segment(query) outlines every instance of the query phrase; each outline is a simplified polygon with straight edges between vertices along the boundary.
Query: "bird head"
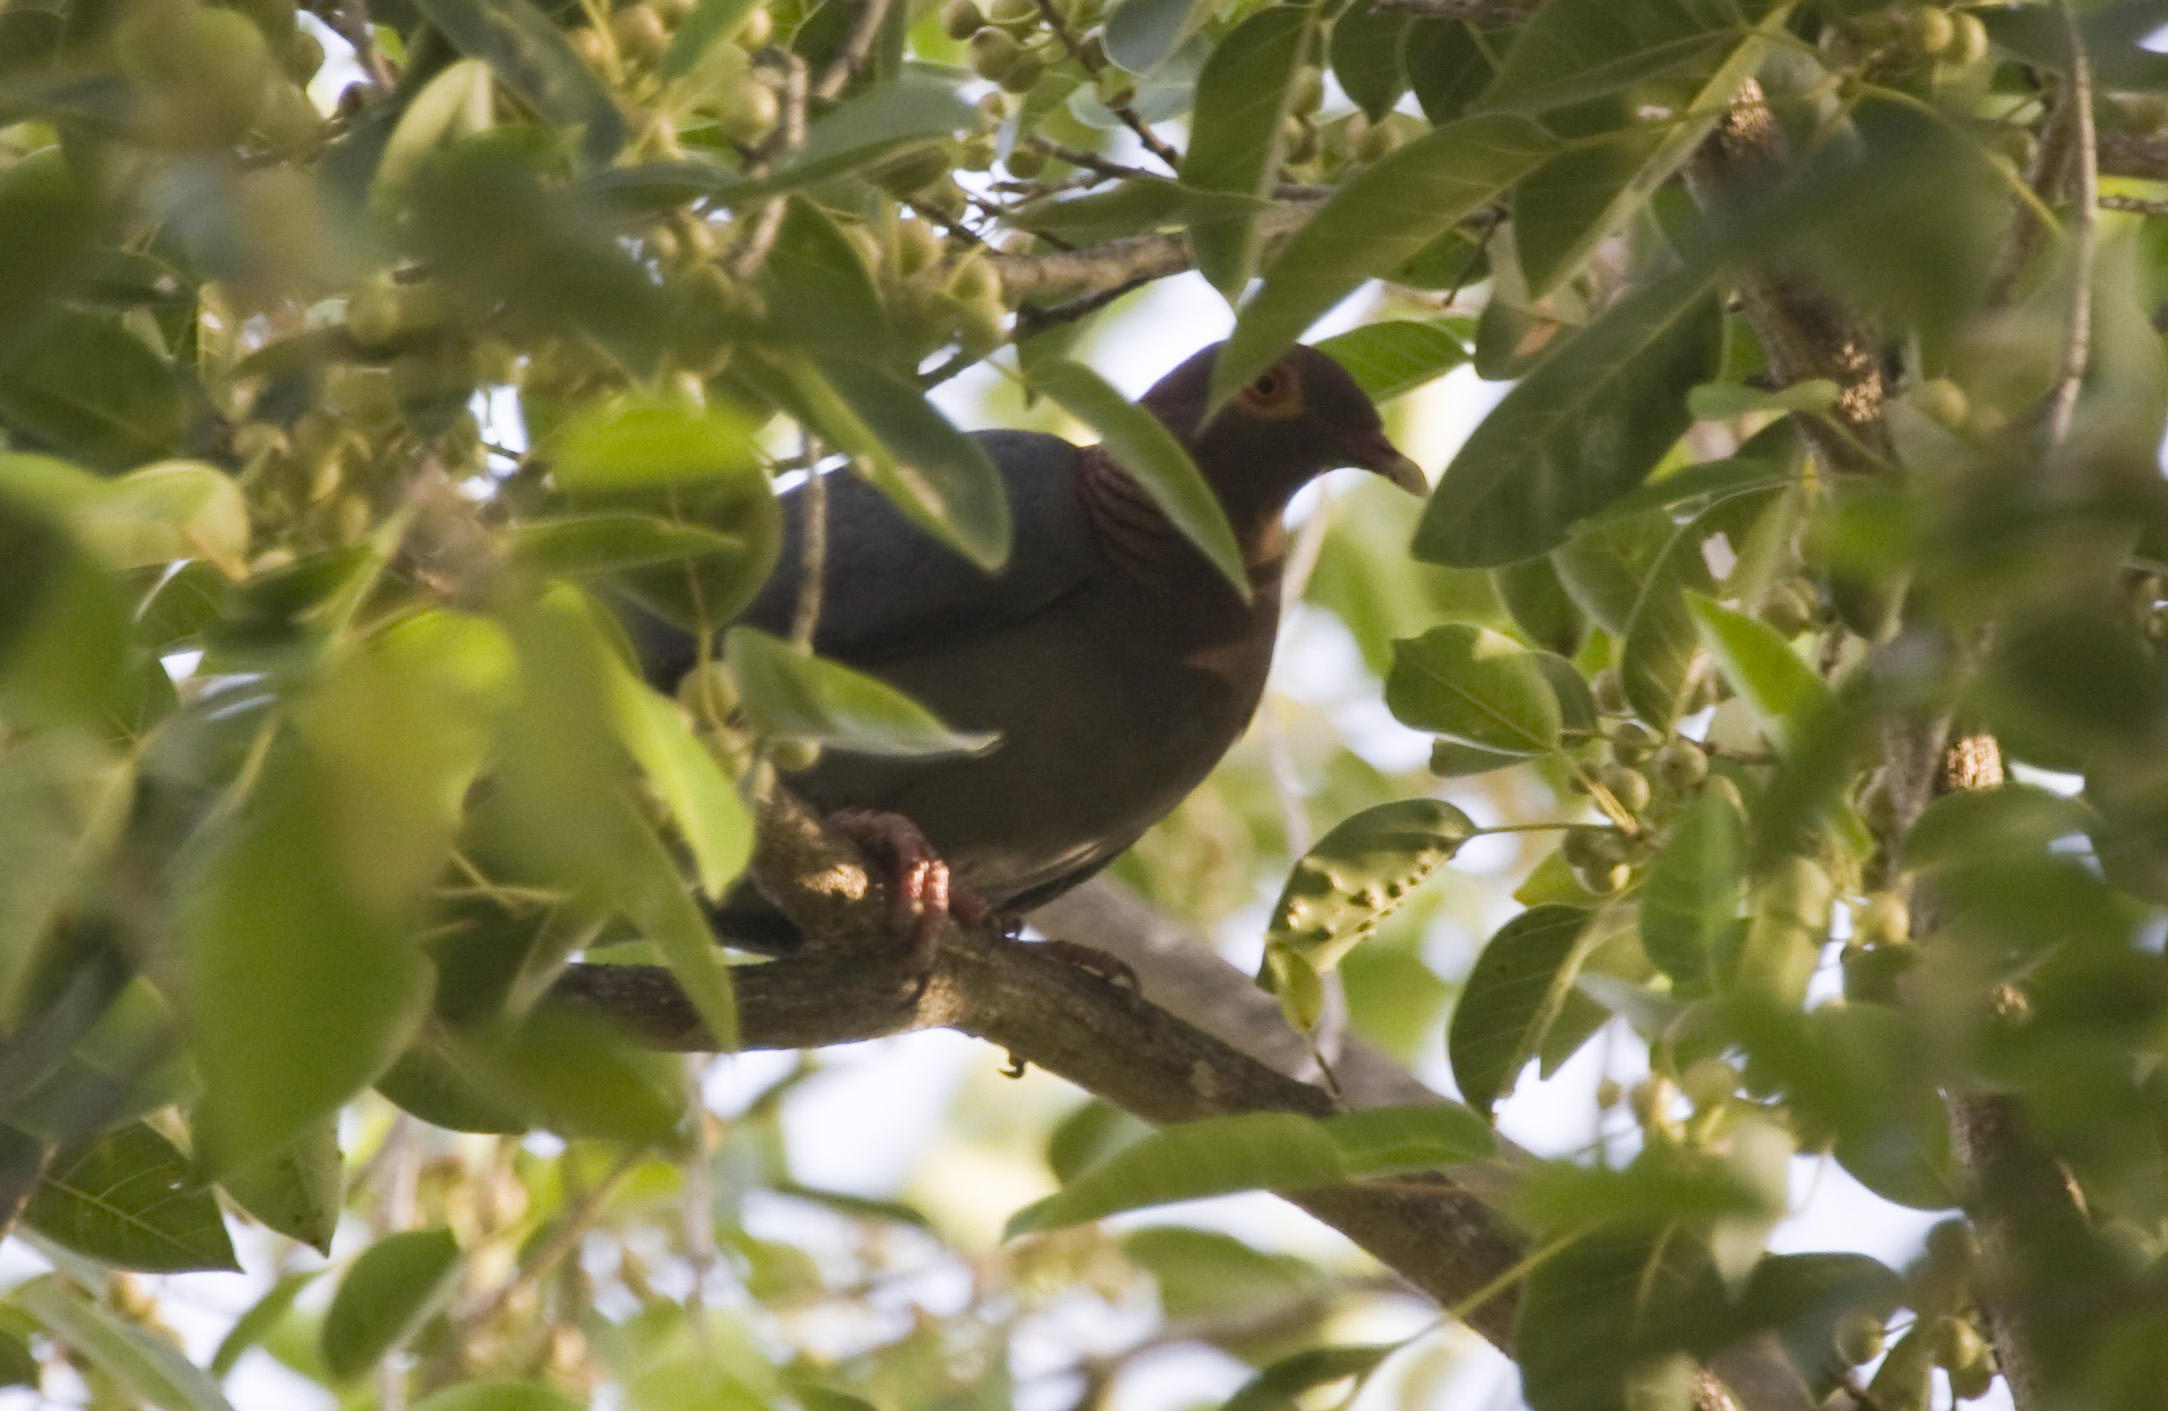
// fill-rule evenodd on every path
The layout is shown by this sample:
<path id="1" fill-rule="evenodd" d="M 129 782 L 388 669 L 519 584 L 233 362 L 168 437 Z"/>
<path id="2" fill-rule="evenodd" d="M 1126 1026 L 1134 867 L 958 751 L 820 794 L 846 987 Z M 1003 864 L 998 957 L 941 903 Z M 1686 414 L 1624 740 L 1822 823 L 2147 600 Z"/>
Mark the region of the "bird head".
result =
<path id="1" fill-rule="evenodd" d="M 1320 473 L 1344 466 L 1364 467 L 1418 497 L 1428 491 L 1421 469 L 1391 443 L 1376 407 L 1340 363 L 1316 349 L 1300 345 L 1245 385 L 1225 406 L 1207 415 L 1212 374 L 1221 343 L 1197 352 L 1154 385 L 1141 400 L 1181 439 L 1232 515 L 1248 509 L 1275 514 L 1296 490 Z"/>

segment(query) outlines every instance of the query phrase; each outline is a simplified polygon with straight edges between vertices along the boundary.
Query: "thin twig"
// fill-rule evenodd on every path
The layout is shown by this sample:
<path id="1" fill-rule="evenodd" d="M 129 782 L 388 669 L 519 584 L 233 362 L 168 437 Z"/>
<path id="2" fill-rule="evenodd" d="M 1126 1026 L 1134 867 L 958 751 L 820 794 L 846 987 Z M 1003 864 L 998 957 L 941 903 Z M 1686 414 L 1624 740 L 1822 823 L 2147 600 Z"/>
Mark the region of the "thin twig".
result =
<path id="1" fill-rule="evenodd" d="M 780 54 L 784 72 L 781 123 L 746 170 L 749 177 L 762 176 L 774 156 L 796 150 L 804 142 L 809 81 L 804 59 L 787 52 Z M 762 208 L 745 243 L 728 261 L 731 272 L 740 280 L 752 277 L 764 262 L 780 230 L 788 203 L 781 197 L 769 200 Z"/>
<path id="2" fill-rule="evenodd" d="M 2092 80 L 2090 64 L 2073 0 L 2056 0 L 2070 52 L 2067 111 L 2072 133 L 2076 207 L 2072 240 L 2072 294 L 2063 360 L 2048 419 L 2048 445 L 2059 445 L 2069 433 L 2089 360 L 2092 321 L 2091 290 L 2099 203 L 2096 136 L 2092 112 Z"/>
<path id="3" fill-rule="evenodd" d="M 1089 77 L 1095 80 L 1106 66 L 1104 61 L 1081 45 L 1052 0 L 1035 0 L 1042 18 L 1058 41 Z M 1141 144 L 1172 171 L 1180 171 L 1182 155 L 1157 135 L 1129 103 L 1104 105 L 1137 137 Z"/>
<path id="4" fill-rule="evenodd" d="M 614 1192 L 649 1153 L 644 1146 L 628 1150 L 602 1179 L 561 1218 L 544 1241 L 530 1247 L 507 1280 L 496 1288 L 486 1300 L 457 1321 L 455 1335 L 446 1339 L 447 1346 L 462 1347 L 469 1343 L 474 1333 L 496 1316 L 519 1290 L 545 1275 L 577 1247 Z"/>
<path id="5" fill-rule="evenodd" d="M 2098 196 L 2097 205 L 2103 209 L 2153 216 L 2168 215 L 2168 201 L 2110 194 Z"/>
<path id="6" fill-rule="evenodd" d="M 790 629 L 790 642 L 802 650 L 811 650 L 821 608 L 827 541 L 827 484 L 817 465 L 816 447 L 810 437 L 802 433 L 802 452 L 810 468 L 799 491 L 803 512 L 800 547 L 800 576 Z"/>
<path id="7" fill-rule="evenodd" d="M 812 96 L 823 101 L 835 100 L 868 57 L 889 7 L 890 0 L 866 0 L 843 46 L 831 60 L 811 89 Z"/>

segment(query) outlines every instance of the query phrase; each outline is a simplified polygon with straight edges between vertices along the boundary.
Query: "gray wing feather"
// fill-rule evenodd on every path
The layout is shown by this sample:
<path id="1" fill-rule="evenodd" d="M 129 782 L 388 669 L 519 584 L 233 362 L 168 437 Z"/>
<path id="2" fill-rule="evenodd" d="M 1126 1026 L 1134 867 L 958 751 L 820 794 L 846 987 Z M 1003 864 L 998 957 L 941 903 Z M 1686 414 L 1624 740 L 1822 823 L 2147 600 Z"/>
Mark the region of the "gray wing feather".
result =
<path id="1" fill-rule="evenodd" d="M 856 664 L 872 664 L 1029 616 L 1086 582 L 1100 564 L 1089 519 L 1076 493 L 1077 446 L 1046 433 L 1003 430 L 974 433 L 1004 478 L 1014 531 L 1011 557 L 998 572 L 988 575 L 907 519 L 881 492 L 850 474 L 827 475 L 827 549 L 815 649 L 824 656 Z M 774 573 L 738 621 L 778 634 L 787 633 L 799 592 L 804 504 L 802 489 L 784 495 L 785 528 L 782 553 Z"/>

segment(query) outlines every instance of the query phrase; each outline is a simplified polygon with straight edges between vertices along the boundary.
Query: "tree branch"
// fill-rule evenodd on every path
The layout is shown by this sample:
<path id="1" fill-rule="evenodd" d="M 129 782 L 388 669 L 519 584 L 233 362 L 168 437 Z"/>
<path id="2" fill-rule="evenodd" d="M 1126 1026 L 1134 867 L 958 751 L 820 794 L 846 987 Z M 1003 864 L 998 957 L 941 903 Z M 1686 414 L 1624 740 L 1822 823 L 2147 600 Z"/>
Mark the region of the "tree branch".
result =
<path id="1" fill-rule="evenodd" d="M 2139 133 L 2127 131 L 2108 131 L 2097 134 L 2098 169 L 2104 175 L 2168 181 L 2168 133 Z"/>
<path id="2" fill-rule="evenodd" d="M 1169 232 L 1122 238 L 1086 249 L 1027 255 L 989 255 L 988 262 L 1001 277 L 1004 291 L 1016 298 L 1070 298 L 1098 293 L 1183 272 L 1194 266 L 1194 256 L 1185 233 Z M 1280 204 L 1269 207 L 1258 217 L 1257 228 L 1267 241 L 1284 238 L 1310 218 L 1317 208 L 1313 205 Z"/>

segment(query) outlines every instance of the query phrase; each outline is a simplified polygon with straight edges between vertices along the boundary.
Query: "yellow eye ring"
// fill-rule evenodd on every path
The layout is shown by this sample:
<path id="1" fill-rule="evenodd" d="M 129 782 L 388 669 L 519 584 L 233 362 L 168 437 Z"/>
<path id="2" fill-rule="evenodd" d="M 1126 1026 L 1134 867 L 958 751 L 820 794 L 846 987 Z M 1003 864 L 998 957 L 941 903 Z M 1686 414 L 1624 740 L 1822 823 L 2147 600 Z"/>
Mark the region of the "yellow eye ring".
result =
<path id="1" fill-rule="evenodd" d="M 1283 363 L 1257 376 L 1240 393 L 1240 401 L 1253 414 L 1272 419 L 1285 419 L 1299 414 L 1303 406 L 1299 381 L 1292 367 Z"/>

